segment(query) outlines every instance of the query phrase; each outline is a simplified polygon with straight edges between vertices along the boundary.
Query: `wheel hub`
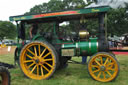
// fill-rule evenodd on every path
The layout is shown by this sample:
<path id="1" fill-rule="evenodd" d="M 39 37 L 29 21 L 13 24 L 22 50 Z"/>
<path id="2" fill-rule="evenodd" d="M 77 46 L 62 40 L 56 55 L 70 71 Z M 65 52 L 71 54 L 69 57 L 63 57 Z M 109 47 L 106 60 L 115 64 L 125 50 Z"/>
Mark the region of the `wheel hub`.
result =
<path id="1" fill-rule="evenodd" d="M 36 59 L 35 62 L 38 63 L 39 63 L 39 59 Z"/>
<path id="2" fill-rule="evenodd" d="M 105 66 L 101 66 L 100 69 L 101 71 L 105 71 L 106 67 Z"/>

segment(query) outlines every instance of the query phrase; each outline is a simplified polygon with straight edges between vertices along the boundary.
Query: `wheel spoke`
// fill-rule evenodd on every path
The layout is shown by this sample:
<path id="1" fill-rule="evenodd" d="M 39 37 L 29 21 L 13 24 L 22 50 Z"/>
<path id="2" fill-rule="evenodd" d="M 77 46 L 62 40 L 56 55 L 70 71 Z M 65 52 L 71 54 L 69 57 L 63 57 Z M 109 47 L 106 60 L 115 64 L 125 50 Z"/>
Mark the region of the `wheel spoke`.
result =
<path id="1" fill-rule="evenodd" d="M 36 64 L 31 71 L 30 74 L 34 71 L 37 66 Z"/>
<path id="2" fill-rule="evenodd" d="M 43 55 L 43 59 L 47 57 L 47 56 L 51 54 L 51 52 L 47 53 L 44 57 Z"/>
<path id="3" fill-rule="evenodd" d="M 37 75 L 39 75 L 39 65 L 37 65 Z"/>
<path id="4" fill-rule="evenodd" d="M 111 78 L 112 76 L 112 75 L 109 71 L 105 71 L 110 75 Z"/>
<path id="5" fill-rule="evenodd" d="M 97 77 L 98 79 L 100 77 L 101 73 L 101 71 L 100 71 Z"/>
<path id="6" fill-rule="evenodd" d="M 101 70 L 99 69 L 94 71 L 92 72 L 94 73 L 99 72 Z"/>
<path id="7" fill-rule="evenodd" d="M 100 66 L 102 65 L 99 63 L 100 62 L 95 59 L 95 62 Z"/>
<path id="8" fill-rule="evenodd" d="M 25 55 L 31 59 L 33 59 L 33 57 L 27 54 Z"/>
<path id="9" fill-rule="evenodd" d="M 103 59 L 101 55 L 100 60 L 101 60 L 101 64 L 103 64 Z"/>
<path id="10" fill-rule="evenodd" d="M 106 58 L 104 65 L 106 65 L 109 59 L 107 56 L 107 60 Z"/>
<path id="11" fill-rule="evenodd" d="M 106 75 L 104 71 L 103 72 L 104 79 L 106 79 Z"/>
<path id="12" fill-rule="evenodd" d="M 33 55 L 35 55 L 31 50 L 27 49 L 27 51 L 28 51 Z"/>
<path id="13" fill-rule="evenodd" d="M 115 67 L 114 69 L 112 68 L 107 68 L 108 70 L 115 71 Z"/>
<path id="14" fill-rule="evenodd" d="M 99 66 L 97 65 L 91 65 L 92 67 L 99 68 Z"/>
<path id="15" fill-rule="evenodd" d="M 111 63 L 107 64 L 107 69 L 112 71 L 116 71 L 115 70 L 114 66 L 113 68 L 114 64 L 113 66 L 114 62 Z"/>
<path id="16" fill-rule="evenodd" d="M 54 59 L 46 59 L 43 61 L 52 61 Z"/>
<path id="17" fill-rule="evenodd" d="M 28 69 L 34 65 L 35 63 L 34 62 L 28 66 Z"/>
<path id="18" fill-rule="evenodd" d="M 24 61 L 24 63 L 34 62 L 32 61 L 34 60 L 28 60 Z"/>
<path id="19" fill-rule="evenodd" d="M 40 67 L 41 69 L 41 75 L 44 76 L 43 69 L 44 68 Z"/>
<path id="20" fill-rule="evenodd" d="M 41 65 L 43 68 L 49 72 L 50 70 L 43 65 Z"/>
<path id="21" fill-rule="evenodd" d="M 40 54 L 40 43 L 38 46 L 39 56 Z"/>
<path id="22" fill-rule="evenodd" d="M 114 63 L 113 61 L 112 63 L 108 63 L 107 66 L 111 66 L 110 65 L 112 66 Z"/>
<path id="23" fill-rule="evenodd" d="M 37 53 L 36 46 L 34 46 L 35 56 L 37 56 Z"/>
<path id="24" fill-rule="evenodd" d="M 44 63 L 46 64 L 50 67 L 52 68 L 53 66 L 46 62 Z"/>
<path id="25" fill-rule="evenodd" d="M 47 48 L 45 48 L 39 57 L 43 57 L 41 56 L 45 53 L 46 49 Z"/>

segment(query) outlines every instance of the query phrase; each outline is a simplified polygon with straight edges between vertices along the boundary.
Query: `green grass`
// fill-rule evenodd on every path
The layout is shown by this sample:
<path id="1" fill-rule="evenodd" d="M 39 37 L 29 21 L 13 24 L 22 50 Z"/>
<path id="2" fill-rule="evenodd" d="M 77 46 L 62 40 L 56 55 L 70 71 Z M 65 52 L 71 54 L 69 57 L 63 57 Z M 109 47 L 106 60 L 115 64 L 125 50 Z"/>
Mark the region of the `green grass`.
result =
<path id="1" fill-rule="evenodd" d="M 20 69 L 20 68 L 11 69 L 9 70 L 11 74 L 11 85 L 128 85 L 128 72 L 127 74 L 128 70 L 128 54 L 127 56 L 125 55 L 120 55 L 122 56 L 117 56 L 118 62 L 119 60 L 120 67 L 120 71 L 119 75 L 116 80 L 111 82 L 105 83 L 99 82 L 92 79 L 89 75 L 87 71 L 87 65 L 75 64 L 69 63 L 69 66 L 67 68 L 56 71 L 52 77 L 48 80 L 35 80 L 29 79 L 25 77 L 24 76 Z M 0 61 L 2 61 L 8 63 L 13 64 L 14 60 L 13 59 L 13 55 L 11 54 L 7 55 L 4 55 L 0 56 Z M 72 59 L 74 60 L 81 61 L 81 57 L 76 57 L 74 58 Z"/>

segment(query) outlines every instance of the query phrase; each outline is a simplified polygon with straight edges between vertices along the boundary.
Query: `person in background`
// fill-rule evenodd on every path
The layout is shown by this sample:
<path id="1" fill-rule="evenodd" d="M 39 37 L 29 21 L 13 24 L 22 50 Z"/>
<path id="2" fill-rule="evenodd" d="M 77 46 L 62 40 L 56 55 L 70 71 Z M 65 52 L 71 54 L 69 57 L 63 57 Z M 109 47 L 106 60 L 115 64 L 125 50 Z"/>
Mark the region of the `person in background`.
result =
<path id="1" fill-rule="evenodd" d="M 82 56 L 82 64 L 86 64 L 87 60 L 87 56 Z"/>
<path id="2" fill-rule="evenodd" d="M 29 33 L 31 39 L 37 34 L 38 26 L 37 24 L 32 24 L 30 28 Z"/>

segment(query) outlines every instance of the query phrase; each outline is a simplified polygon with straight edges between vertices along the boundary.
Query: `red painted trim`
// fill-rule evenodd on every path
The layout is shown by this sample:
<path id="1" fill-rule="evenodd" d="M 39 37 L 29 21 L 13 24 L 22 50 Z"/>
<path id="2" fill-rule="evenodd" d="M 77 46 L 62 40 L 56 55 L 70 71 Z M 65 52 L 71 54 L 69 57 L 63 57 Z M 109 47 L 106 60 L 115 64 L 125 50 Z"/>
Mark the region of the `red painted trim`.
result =
<path id="1" fill-rule="evenodd" d="M 75 14 L 79 14 L 78 11 L 64 11 L 66 12 L 61 12 L 49 13 L 44 14 L 34 15 L 33 18 L 35 18 L 48 17 L 53 16 L 62 15 Z"/>
<path id="2" fill-rule="evenodd" d="M 128 52 L 113 52 L 114 54 L 119 55 L 128 55 Z"/>

